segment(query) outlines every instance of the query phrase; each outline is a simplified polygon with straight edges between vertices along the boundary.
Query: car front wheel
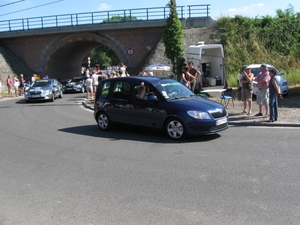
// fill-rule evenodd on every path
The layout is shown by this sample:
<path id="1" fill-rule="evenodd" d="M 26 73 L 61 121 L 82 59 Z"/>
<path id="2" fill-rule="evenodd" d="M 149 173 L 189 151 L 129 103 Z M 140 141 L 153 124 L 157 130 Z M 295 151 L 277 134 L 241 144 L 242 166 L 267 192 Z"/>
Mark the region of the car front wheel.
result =
<path id="1" fill-rule="evenodd" d="M 185 138 L 186 137 L 186 133 L 185 128 L 183 124 L 179 119 L 175 118 L 172 118 L 168 120 L 165 127 L 165 131 L 168 137 L 172 139 L 181 140 Z"/>
<path id="2" fill-rule="evenodd" d="M 50 99 L 51 102 L 54 102 L 55 98 L 55 94 L 53 92 Z"/>
<path id="3" fill-rule="evenodd" d="M 98 112 L 97 121 L 98 127 L 102 130 L 106 131 L 111 129 L 111 122 L 107 115 L 105 113 L 101 112 L 99 114 Z"/>

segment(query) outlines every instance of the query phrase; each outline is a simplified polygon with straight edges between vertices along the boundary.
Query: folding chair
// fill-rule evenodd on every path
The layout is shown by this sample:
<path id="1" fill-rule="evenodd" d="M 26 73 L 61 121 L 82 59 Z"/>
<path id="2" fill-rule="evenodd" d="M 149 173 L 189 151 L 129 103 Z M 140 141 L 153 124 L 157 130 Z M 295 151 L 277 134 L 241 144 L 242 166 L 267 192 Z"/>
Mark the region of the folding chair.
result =
<path id="1" fill-rule="evenodd" d="M 232 88 L 229 88 L 225 90 L 220 97 L 221 99 L 220 103 L 222 104 L 223 100 L 224 102 L 226 109 L 231 99 L 233 106 L 234 108 L 234 93 Z"/>

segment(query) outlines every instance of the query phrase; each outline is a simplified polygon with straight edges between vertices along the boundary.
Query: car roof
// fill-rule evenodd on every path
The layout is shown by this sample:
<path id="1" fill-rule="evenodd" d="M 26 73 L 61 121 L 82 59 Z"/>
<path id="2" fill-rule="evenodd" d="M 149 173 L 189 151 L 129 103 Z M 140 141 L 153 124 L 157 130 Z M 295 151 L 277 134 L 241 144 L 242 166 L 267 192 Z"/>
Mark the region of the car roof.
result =
<path id="1" fill-rule="evenodd" d="M 114 80 L 112 81 L 124 80 L 128 80 L 132 82 L 143 82 L 145 81 L 150 83 L 161 80 L 170 79 L 172 78 L 161 77 L 147 76 L 131 76 L 129 77 L 124 77 L 112 78 L 101 80 L 103 81 Z"/>
<path id="2" fill-rule="evenodd" d="M 253 68 L 260 68 L 262 64 L 249 64 L 248 67 Z M 266 65 L 268 67 L 274 67 L 275 68 L 273 65 L 269 64 L 263 64 Z"/>

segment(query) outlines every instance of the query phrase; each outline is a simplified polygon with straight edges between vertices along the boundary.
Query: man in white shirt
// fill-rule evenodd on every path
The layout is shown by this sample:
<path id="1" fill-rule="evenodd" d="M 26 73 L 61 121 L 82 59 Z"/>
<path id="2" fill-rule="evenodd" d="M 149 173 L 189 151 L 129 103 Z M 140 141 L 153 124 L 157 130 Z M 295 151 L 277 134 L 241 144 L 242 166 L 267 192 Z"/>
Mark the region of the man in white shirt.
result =
<path id="1" fill-rule="evenodd" d="M 92 97 L 93 95 L 93 82 L 89 75 L 87 75 L 87 78 L 85 82 L 86 83 L 87 99 L 89 99 L 89 97 L 94 98 Z"/>
<path id="2" fill-rule="evenodd" d="M 96 72 L 96 68 L 95 70 L 94 68 L 93 73 L 91 77 L 93 85 L 93 95 L 94 97 L 97 89 L 98 83 L 98 78 L 99 76 Z"/>

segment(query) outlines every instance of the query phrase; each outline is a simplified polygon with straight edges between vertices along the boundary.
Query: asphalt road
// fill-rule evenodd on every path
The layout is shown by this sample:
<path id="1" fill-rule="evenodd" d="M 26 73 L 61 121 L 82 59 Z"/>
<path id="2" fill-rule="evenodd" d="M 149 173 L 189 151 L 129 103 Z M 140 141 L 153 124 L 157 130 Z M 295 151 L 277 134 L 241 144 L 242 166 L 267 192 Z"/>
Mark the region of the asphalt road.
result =
<path id="1" fill-rule="evenodd" d="M 21 99 L 0 100 L 1 117 L 0 154 L 0 225 L 59 225 L 63 224 L 94 225 L 105 225 L 128 224 L 132 225 L 151 224 L 175 225 L 196 224 L 203 225 L 264 224 L 277 225 L 300 224 L 300 177 L 299 128 L 248 127 L 236 126 L 215 135 L 190 138 L 183 142 L 175 142 L 168 139 L 161 132 L 119 127 L 110 132 L 100 132 L 94 120 L 91 111 L 85 109 L 81 106 L 82 94 L 66 94 L 63 99 L 58 99 L 53 102 L 27 104 Z"/>

